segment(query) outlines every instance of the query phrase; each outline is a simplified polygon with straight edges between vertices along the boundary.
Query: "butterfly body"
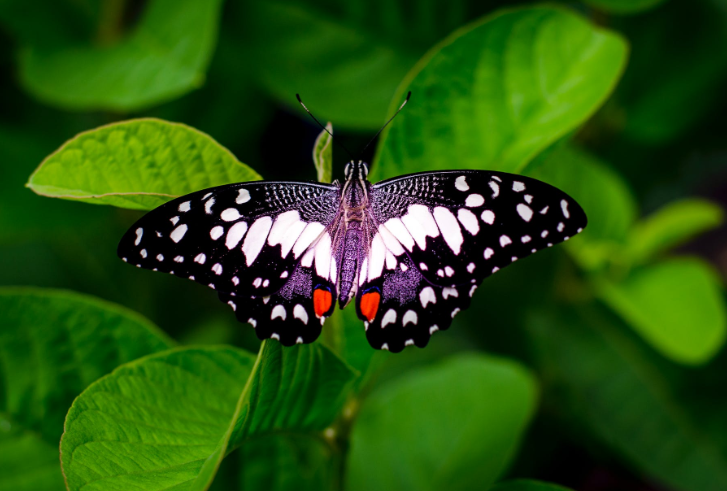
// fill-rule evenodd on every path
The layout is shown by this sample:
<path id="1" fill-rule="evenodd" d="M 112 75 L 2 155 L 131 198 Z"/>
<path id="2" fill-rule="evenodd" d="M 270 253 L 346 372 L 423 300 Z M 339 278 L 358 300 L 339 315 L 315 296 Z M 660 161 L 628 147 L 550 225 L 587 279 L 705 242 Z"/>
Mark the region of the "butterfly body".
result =
<path id="1" fill-rule="evenodd" d="M 356 311 L 365 327 L 368 340 L 373 347 L 397 352 L 410 345 L 425 346 L 435 332 L 448 329 L 457 313 L 468 307 L 478 285 L 488 276 L 519 259 L 572 237 L 586 226 L 586 215 L 574 200 L 561 191 L 537 180 L 505 173 L 468 170 L 415 173 L 372 184 L 367 180 L 368 166 L 362 161 L 347 163 L 344 182 L 331 184 L 261 181 L 220 186 L 177 198 L 146 214 L 122 237 L 117 254 L 132 264 L 189 278 L 216 290 L 221 300 L 231 307 L 240 321 L 252 324 L 261 339 L 274 338 L 286 345 L 315 341 L 326 318 L 331 315 L 337 301 L 341 309 L 354 300 Z"/>

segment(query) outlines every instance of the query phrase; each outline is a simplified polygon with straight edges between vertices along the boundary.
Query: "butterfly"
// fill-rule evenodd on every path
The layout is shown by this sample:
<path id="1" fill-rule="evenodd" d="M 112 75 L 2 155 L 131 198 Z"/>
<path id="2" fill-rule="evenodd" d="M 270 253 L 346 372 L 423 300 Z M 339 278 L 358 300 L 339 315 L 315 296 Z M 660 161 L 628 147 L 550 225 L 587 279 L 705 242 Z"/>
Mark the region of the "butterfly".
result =
<path id="1" fill-rule="evenodd" d="M 409 174 L 372 184 L 367 179 L 369 167 L 364 161 L 350 161 L 345 168 L 345 181 L 332 184 L 278 181 L 262 181 L 231 184 L 198 191 L 173 200 L 153 210 L 136 222 L 121 239 L 117 255 L 135 266 L 187 278 L 216 290 L 221 301 L 230 306 L 240 322 L 252 324 L 259 339 L 273 338 L 287 346 L 315 341 L 325 321 L 333 312 L 336 302 L 341 309 L 353 301 L 371 347 L 398 352 L 410 345 L 424 347 L 435 332 L 447 330 L 457 314 L 468 307 L 477 288 L 485 278 L 520 259 L 573 237 L 584 229 L 588 221 L 582 208 L 566 193 L 536 179 L 500 172 L 472 170 L 455 170 Z"/>

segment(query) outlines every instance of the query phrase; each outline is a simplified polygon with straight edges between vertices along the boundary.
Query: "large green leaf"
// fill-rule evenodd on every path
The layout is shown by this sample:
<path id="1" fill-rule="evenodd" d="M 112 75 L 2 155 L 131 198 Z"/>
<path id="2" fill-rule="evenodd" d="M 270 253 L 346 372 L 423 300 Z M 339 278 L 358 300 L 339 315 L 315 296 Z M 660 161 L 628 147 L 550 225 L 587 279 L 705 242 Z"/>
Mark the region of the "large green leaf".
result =
<path id="1" fill-rule="evenodd" d="M 549 405 L 563 412 L 562 416 L 575 424 L 575 430 L 586 428 L 638 472 L 648 475 L 650 480 L 661 482 L 669 489 L 681 491 L 721 491 L 727 481 L 727 455 L 720 447 L 718 434 L 712 432 L 686 408 L 686 402 L 677 397 L 662 367 L 655 366 L 649 349 L 626 334 L 616 319 L 603 308 L 585 306 L 531 316 L 530 328 L 541 366 L 540 370 L 552 385 L 543 392 L 553 398 Z M 577 438 L 584 438 L 582 430 Z"/>
<path id="2" fill-rule="evenodd" d="M 642 262 L 661 252 L 682 244 L 694 236 L 706 231 L 717 227 L 722 224 L 724 216 L 723 210 L 717 205 L 708 201 L 697 199 L 688 199 L 670 203 L 637 224 L 629 238 L 629 254 L 633 262 Z"/>
<path id="3" fill-rule="evenodd" d="M 22 51 L 20 59 L 20 78 L 25 88 L 43 101 L 66 108 L 83 110 L 94 109 L 129 110 L 142 108 L 177 97 L 202 84 L 206 68 L 216 43 L 218 19 L 222 0 L 212 0 L 201 2 L 197 0 L 152 0 L 137 25 L 129 35 L 109 45 L 89 45 L 63 44 L 52 46 L 30 46 Z"/>
<path id="4" fill-rule="evenodd" d="M 434 490 L 487 489 L 504 469 L 516 450 L 520 438 L 535 408 L 538 390 L 532 377 L 523 367 L 513 362 L 477 355 L 459 355 L 438 364 L 398 378 L 372 394 L 364 403 L 352 432 L 347 474 L 347 487 L 350 491 L 367 490 Z"/>
<path id="5" fill-rule="evenodd" d="M 727 314 L 718 276 L 711 268 L 698 259 L 680 258 L 637 269 L 621 282 L 613 283 L 605 280 L 599 283 L 597 293 L 637 331 L 660 352 L 675 361 L 687 364 L 701 364 L 712 358 L 723 345 L 727 328 Z"/>
<path id="6" fill-rule="evenodd" d="M 1 288 L 0 293 L 0 405 L 0 489 L 41 491 L 63 489 L 63 482 L 58 463 L 58 444 L 63 428 L 63 418 L 73 399 L 87 386 L 120 364 L 169 347 L 171 342 L 148 321 L 121 307 L 86 296 L 63 291 L 23 288 Z"/>
<path id="7" fill-rule="evenodd" d="M 258 357 L 232 347 L 179 349 L 148 357 L 123 366 L 90 387 L 75 401 L 66 419 L 66 431 L 61 443 L 62 465 L 70 490 L 133 489 L 146 490 L 203 490 L 209 487 L 224 456 L 250 438 L 277 432 L 289 434 L 316 435 L 332 421 L 340 409 L 353 373 L 328 350 L 317 344 L 283 349 L 278 342 L 265 342 Z"/>
<path id="8" fill-rule="evenodd" d="M 542 7 L 503 11 L 460 29 L 432 49 L 412 70 L 400 85 L 391 107 L 400 104 L 407 90 L 412 90 L 412 99 L 395 123 L 384 132 L 373 170 L 378 177 L 388 177 L 408 172 L 441 169 L 469 168 L 521 172 L 534 156 L 585 121 L 601 104 L 614 88 L 626 61 L 626 42 L 616 34 L 590 25 L 586 20 L 565 9 Z"/>
<path id="9" fill-rule="evenodd" d="M 38 194 L 66 199 L 83 200 L 96 204 L 108 204 L 120 207 L 145 210 L 154 208 L 178 196 L 209 187 L 235 182 L 257 180 L 261 177 L 251 169 L 237 160 L 231 153 L 208 136 L 185 125 L 153 119 L 138 119 L 106 126 L 79 134 L 43 161 L 30 178 L 28 186 Z"/>
<path id="10" fill-rule="evenodd" d="M 281 102 L 297 110 L 294 94 L 300 92 L 309 108 L 323 120 L 330 120 L 339 128 L 375 130 L 383 124 L 391 97 L 403 77 L 429 47 L 465 21 L 469 9 L 480 11 L 484 6 L 474 6 L 466 0 L 451 0 L 447 2 L 412 2 L 397 0 L 351 0 L 344 2 L 332 0 L 267 0 L 250 3 L 239 20 L 243 37 L 239 43 L 243 56 L 253 69 L 249 74 Z"/>
<path id="11" fill-rule="evenodd" d="M 558 485 L 532 480 L 515 480 L 513 481 L 506 481 L 498 484 L 489 489 L 491 491 L 569 491 L 569 489 Z"/>

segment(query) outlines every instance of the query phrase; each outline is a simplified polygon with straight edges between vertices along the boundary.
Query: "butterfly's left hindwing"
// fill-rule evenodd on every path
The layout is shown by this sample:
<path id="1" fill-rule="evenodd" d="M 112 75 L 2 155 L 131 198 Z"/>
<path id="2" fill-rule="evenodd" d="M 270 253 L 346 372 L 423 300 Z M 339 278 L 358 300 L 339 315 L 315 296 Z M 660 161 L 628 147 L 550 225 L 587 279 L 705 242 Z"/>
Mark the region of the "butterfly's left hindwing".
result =
<path id="1" fill-rule="evenodd" d="M 564 192 L 537 180 L 504 173 L 481 171 L 449 171 L 420 173 L 383 181 L 370 188 L 370 226 L 372 239 L 368 254 L 367 271 L 361 278 L 357 307 L 359 317 L 367 321 L 367 335 L 373 347 L 398 351 L 408 344 L 425 345 L 431 333 L 447 328 L 456 314 L 468 306 L 475 289 L 486 277 L 522 258 L 570 238 L 583 230 L 587 222 L 585 214 L 579 205 Z M 365 294 L 379 291 L 380 297 L 376 316 L 371 316 L 370 302 L 374 297 Z"/>

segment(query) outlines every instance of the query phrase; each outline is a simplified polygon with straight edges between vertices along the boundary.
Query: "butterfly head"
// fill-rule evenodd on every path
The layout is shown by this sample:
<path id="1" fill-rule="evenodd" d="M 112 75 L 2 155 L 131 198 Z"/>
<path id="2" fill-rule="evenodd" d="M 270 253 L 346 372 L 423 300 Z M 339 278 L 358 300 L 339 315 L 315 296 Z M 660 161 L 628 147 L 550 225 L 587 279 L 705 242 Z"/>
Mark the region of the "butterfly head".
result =
<path id="1" fill-rule="evenodd" d="M 368 164 L 361 160 L 355 161 L 352 160 L 346 164 L 344 171 L 346 181 L 355 179 L 364 180 L 367 178 L 368 172 Z"/>

